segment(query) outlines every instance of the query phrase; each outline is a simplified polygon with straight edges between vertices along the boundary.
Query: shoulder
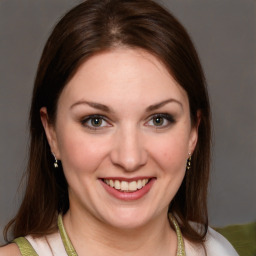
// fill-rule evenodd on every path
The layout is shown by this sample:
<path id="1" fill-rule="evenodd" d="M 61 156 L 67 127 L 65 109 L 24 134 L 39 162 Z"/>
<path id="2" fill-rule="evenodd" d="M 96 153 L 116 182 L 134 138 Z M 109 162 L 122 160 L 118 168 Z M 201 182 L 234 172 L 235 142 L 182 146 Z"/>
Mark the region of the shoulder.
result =
<path id="1" fill-rule="evenodd" d="M 39 255 L 64 255 L 66 254 L 65 249 L 60 236 L 59 232 L 57 232 L 49 235 L 38 237 L 34 237 L 30 235 L 28 236 L 26 236 L 26 238 L 34 249 Z"/>
<path id="2" fill-rule="evenodd" d="M 208 231 L 205 239 L 204 246 L 206 250 L 207 254 L 207 256 L 214 256 L 218 255 L 225 256 L 239 256 L 238 254 L 233 247 L 228 241 L 226 238 L 225 238 L 220 234 L 214 230 L 212 228 L 208 227 Z M 187 256 L 204 256 L 205 254 L 204 248 L 201 245 L 200 247 L 184 239 L 185 247 Z"/>
<path id="3" fill-rule="evenodd" d="M 225 238 L 220 234 L 211 228 L 209 226 L 208 231 L 206 238 L 205 244 L 207 251 L 208 254 L 209 252 L 209 255 L 216 255 L 217 251 L 219 254 L 217 255 L 230 256 L 238 256 L 237 252 L 235 250 L 231 244 L 230 244 L 226 238 Z"/>
<path id="4" fill-rule="evenodd" d="M 21 254 L 18 247 L 15 243 L 11 243 L 11 244 L 6 245 L 2 247 L 0 247 L 0 256 L 21 256 Z"/>

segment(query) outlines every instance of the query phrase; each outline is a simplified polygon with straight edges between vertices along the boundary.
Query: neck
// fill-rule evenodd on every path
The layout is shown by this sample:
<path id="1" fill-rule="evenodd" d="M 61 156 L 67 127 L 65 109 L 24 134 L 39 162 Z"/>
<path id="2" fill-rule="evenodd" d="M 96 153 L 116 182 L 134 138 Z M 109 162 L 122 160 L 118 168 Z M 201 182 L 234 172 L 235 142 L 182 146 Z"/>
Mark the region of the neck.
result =
<path id="1" fill-rule="evenodd" d="M 134 229 L 125 229 L 112 227 L 87 214 L 86 215 L 75 211 L 69 210 L 67 214 L 64 217 L 64 222 L 65 228 L 79 256 L 88 255 L 114 255 L 136 256 L 138 255 L 147 254 L 147 256 L 160 255 L 176 255 L 177 245 L 177 238 L 175 233 L 171 228 L 166 214 L 163 216 L 159 216 L 152 220 L 148 223 Z"/>

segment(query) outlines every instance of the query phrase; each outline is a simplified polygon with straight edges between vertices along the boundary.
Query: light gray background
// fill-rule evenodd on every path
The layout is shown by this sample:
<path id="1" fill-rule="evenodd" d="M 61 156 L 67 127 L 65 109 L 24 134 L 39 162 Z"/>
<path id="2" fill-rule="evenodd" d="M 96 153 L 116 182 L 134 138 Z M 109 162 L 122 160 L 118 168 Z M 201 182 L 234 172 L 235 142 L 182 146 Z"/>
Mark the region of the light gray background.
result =
<path id="1" fill-rule="evenodd" d="M 244 223 L 256 220 L 256 75 L 256 2 L 251 0 L 170 0 L 162 1 L 185 26 L 194 41 L 203 65 L 208 83 L 213 113 L 214 137 L 212 174 L 210 186 L 209 201 L 209 212 L 211 225 L 220 226 L 236 223 Z M 26 157 L 28 133 L 27 119 L 34 77 L 43 46 L 53 26 L 61 15 L 81 1 L 67 0 L 0 0 L 0 232 L 10 217 L 14 215 L 19 203 L 22 189 L 17 193 L 19 182 L 26 165 Z"/>

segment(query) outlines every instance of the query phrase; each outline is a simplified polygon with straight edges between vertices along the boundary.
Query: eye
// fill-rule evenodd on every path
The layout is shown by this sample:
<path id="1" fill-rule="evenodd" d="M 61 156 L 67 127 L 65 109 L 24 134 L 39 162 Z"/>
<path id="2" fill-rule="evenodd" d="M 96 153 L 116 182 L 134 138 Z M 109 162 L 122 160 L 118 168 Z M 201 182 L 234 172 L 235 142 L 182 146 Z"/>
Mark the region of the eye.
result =
<path id="1" fill-rule="evenodd" d="M 98 115 L 92 115 L 90 116 L 89 116 L 84 119 L 83 119 L 81 123 L 86 127 L 90 129 L 97 130 L 95 129 L 100 129 L 106 127 L 111 126 L 105 119 L 105 117 Z"/>
<path id="2" fill-rule="evenodd" d="M 146 124 L 148 126 L 152 126 L 156 128 L 163 128 L 167 127 L 171 124 L 175 122 L 175 121 L 172 115 L 168 114 L 154 114 Z"/>

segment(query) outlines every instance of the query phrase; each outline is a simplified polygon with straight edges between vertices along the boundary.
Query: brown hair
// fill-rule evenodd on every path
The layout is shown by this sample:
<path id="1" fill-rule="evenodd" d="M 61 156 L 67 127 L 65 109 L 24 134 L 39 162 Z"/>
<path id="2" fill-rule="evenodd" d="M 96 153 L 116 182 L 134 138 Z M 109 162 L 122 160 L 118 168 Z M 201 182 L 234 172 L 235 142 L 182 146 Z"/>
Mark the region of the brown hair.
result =
<path id="1" fill-rule="evenodd" d="M 56 219 L 59 212 L 65 213 L 69 209 L 68 186 L 61 167 L 56 170 L 53 166 L 53 158 L 41 123 L 39 111 L 45 105 L 51 122 L 55 120 L 58 99 L 64 87 L 74 74 L 81 63 L 98 52 L 122 46 L 133 48 L 141 48 L 156 56 L 163 62 L 171 74 L 187 93 L 189 100 L 192 123 L 196 123 L 198 118 L 197 114 L 200 109 L 201 120 L 198 132 L 199 134 L 198 142 L 193 155 L 191 168 L 186 174 L 182 184 L 170 205 L 169 211 L 176 215 L 184 237 L 194 242 L 202 243 L 206 233 L 208 224 L 207 203 L 207 188 L 209 173 L 211 128 L 210 123 L 210 107 L 203 72 L 195 49 L 187 33 L 181 24 L 167 11 L 151 0 L 87 0 L 67 13 L 56 26 L 46 44 L 39 65 L 35 82 L 30 114 L 30 131 L 31 135 L 30 154 L 27 171 L 27 185 L 23 201 L 15 218 L 11 220 L 5 229 L 4 234 L 6 242 L 8 230 L 12 229 L 12 238 L 30 234 L 39 235 L 51 233 L 56 227 Z M 193 221 L 202 224 L 202 230 L 194 230 L 189 221 Z"/>

